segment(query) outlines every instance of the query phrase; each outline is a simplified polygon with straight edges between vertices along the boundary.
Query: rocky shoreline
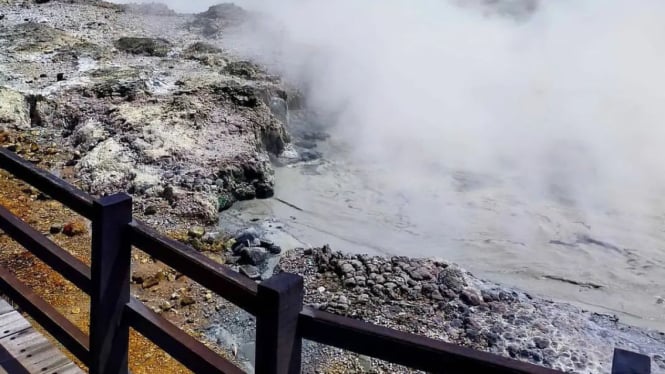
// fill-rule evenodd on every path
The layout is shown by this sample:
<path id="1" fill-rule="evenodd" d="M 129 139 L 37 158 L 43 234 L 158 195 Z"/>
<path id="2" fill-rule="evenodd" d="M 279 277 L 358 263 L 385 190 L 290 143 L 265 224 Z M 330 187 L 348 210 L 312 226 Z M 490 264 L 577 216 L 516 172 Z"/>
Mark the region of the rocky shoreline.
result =
<path id="1" fill-rule="evenodd" d="M 318 309 L 392 328 L 568 372 L 593 373 L 610 372 L 614 347 L 643 353 L 652 357 L 652 373 L 665 372 L 665 333 L 625 325 L 615 316 L 591 312 L 572 305 L 537 297 L 522 291 L 479 279 L 456 265 L 440 259 L 368 256 L 338 252 L 325 246 L 321 248 L 296 249 L 283 254 L 274 270 L 301 274 L 305 279 L 305 304 Z M 255 322 L 252 317 L 220 298 L 217 302 L 225 312 L 210 317 L 205 336 L 226 350 L 236 358 L 238 364 L 251 372 L 253 359 Z M 303 373 L 325 372 L 412 373 L 411 369 L 315 343 L 306 341 L 303 350 Z"/>
<path id="2" fill-rule="evenodd" d="M 395 257 L 389 258 L 346 254 L 323 248 L 292 251 L 280 261 L 281 270 L 303 274 L 306 286 L 306 302 L 317 308 L 401 330 L 570 372 L 610 372 L 614 346 L 652 355 L 654 372 L 665 370 L 665 334 L 653 331 L 647 331 L 621 324 L 616 317 L 586 311 L 574 306 L 555 302 L 479 279 L 455 265 L 442 260 Z M 384 368 L 385 364 L 371 361 L 373 368 L 396 372 L 395 368 Z"/>
<path id="3" fill-rule="evenodd" d="M 159 6 L 123 6 L 100 2 L 54 2 L 39 3 L 13 2 L 2 6 L 0 69 L 0 123 L 6 132 L 28 133 L 36 144 L 56 143 L 63 158 L 52 168 L 56 171 L 71 170 L 63 176 L 95 196 L 126 190 L 134 196 L 138 213 L 155 225 L 166 226 L 194 220 L 206 224 L 216 224 L 218 211 L 229 208 L 236 200 L 272 197 L 274 184 L 271 160 L 283 154 L 290 140 L 284 125 L 288 110 L 297 109 L 298 93 L 250 62 L 234 59 L 220 48 L 218 38 L 225 28 L 242 20 L 244 13 L 239 7 L 221 5 L 199 15 L 183 15 L 170 12 Z M 23 148 L 16 151 L 29 156 Z"/>
<path id="4" fill-rule="evenodd" d="M 547 300 L 481 280 L 443 260 L 352 255 L 321 248 L 283 251 L 256 232 L 226 233 L 215 230 L 219 211 L 230 208 L 235 201 L 273 196 L 275 165 L 318 157 L 315 144 L 326 137 L 318 129 L 289 127 L 289 118 L 303 108 L 303 99 L 296 89 L 252 63 L 237 59 L 222 48 L 220 41 L 226 31 L 249 15 L 238 6 L 222 4 L 196 15 L 178 14 L 161 5 L 122 5 L 82 0 L 40 2 L 0 0 L 0 120 L 2 145 L 97 196 L 127 190 L 133 197 L 136 217 L 257 281 L 276 271 L 291 271 L 305 277 L 306 303 L 319 309 L 571 372 L 608 372 L 614 346 L 650 354 L 654 372 L 665 372 L 665 334 L 626 326 L 611 316 L 590 313 L 573 306 Z M 234 306 L 143 254 L 134 254 L 133 294 L 182 328 L 195 333 L 251 371 L 254 320 Z M 410 372 L 404 368 L 306 341 L 304 352 L 304 372 Z M 68 223 L 59 221 L 44 230 L 58 236 Z M 72 237 L 86 236 L 85 223 L 81 227 Z"/>

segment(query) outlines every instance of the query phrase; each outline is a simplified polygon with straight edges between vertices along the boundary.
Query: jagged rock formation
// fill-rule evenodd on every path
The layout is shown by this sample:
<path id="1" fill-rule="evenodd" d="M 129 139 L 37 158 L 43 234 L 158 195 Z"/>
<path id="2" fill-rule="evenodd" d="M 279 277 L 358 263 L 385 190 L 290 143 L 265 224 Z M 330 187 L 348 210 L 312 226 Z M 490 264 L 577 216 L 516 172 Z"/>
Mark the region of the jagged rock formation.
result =
<path id="1" fill-rule="evenodd" d="M 31 130 L 30 134 L 37 143 L 60 139 L 59 146 L 64 155 L 60 170 L 70 167 L 72 181 L 93 194 L 101 195 L 127 190 L 135 196 L 138 211 L 149 210 L 154 223 L 165 224 L 183 219 L 195 219 L 207 223 L 217 222 L 217 210 L 228 208 L 236 200 L 270 197 L 274 183 L 270 158 L 279 155 L 290 141 L 285 126 L 289 95 L 279 80 L 247 61 L 236 61 L 220 48 L 205 29 L 214 25 L 216 35 L 241 20 L 246 12 L 232 5 L 218 5 L 199 15 L 179 15 L 159 5 L 115 5 L 102 2 L 51 2 L 39 4 L 12 2 L 2 5 L 0 12 L 5 16 L 0 26 L 0 124 L 9 131 Z"/>

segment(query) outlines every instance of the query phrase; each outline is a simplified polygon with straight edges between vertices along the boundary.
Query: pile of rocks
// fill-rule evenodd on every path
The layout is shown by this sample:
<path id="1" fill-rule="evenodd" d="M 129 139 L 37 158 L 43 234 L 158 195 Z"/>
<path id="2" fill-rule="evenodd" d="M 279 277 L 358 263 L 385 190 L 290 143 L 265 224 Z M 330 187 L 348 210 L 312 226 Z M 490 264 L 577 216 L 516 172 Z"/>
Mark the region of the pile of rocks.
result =
<path id="1" fill-rule="evenodd" d="M 311 252 L 318 271 L 323 277 L 339 281 L 343 288 L 351 290 L 358 296 L 352 296 L 353 300 L 362 303 L 385 300 L 398 301 L 402 300 L 423 302 L 434 305 L 441 302 L 459 298 L 469 305 L 479 305 L 482 301 L 478 291 L 472 288 L 468 288 L 464 280 L 461 270 L 444 262 L 420 260 L 403 257 L 394 257 L 387 261 L 381 258 L 364 255 L 349 257 L 337 252 L 332 252 L 328 247 L 324 247 L 320 250 L 313 251 L 307 250 L 306 254 Z M 345 296 L 340 299 L 329 304 L 324 303 L 319 306 L 324 309 L 330 308 L 346 311 L 350 310 Z M 348 311 L 354 315 L 362 315 L 363 310 Z"/>
<path id="2" fill-rule="evenodd" d="M 327 247 L 314 249 L 298 250 L 284 254 L 279 265 L 281 270 L 302 274 L 305 279 L 305 301 L 312 307 L 405 331 L 422 335 L 566 371 L 585 372 L 609 372 L 614 347 L 621 347 L 651 355 L 665 367 L 665 362 L 658 350 L 665 349 L 665 335 L 620 324 L 615 316 L 590 313 L 574 306 L 534 297 L 526 293 L 481 280 L 453 264 L 438 260 L 401 257 L 376 257 L 335 252 Z M 405 370 L 390 367 L 389 372 L 401 372 Z M 376 361 L 375 368 L 383 365 Z"/>
<path id="3" fill-rule="evenodd" d="M 253 230 L 245 230 L 237 235 L 226 244 L 230 249 L 225 258 L 225 262 L 241 273 L 254 280 L 258 280 L 262 278 L 262 274 L 266 273 L 269 261 L 269 258 L 273 258 L 281 253 L 282 249 L 271 241 L 261 237 Z"/>

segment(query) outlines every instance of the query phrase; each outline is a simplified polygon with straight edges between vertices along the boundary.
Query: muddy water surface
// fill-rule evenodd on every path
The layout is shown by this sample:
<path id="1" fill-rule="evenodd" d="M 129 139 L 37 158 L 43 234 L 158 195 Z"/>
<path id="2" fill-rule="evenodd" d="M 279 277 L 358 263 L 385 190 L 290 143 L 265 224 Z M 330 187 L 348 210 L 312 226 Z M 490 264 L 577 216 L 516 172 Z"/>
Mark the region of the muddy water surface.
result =
<path id="1" fill-rule="evenodd" d="M 478 276 L 509 286 L 515 286 L 538 295 L 582 305 L 588 309 L 617 315 L 626 323 L 665 330 L 665 266 L 665 215 L 655 209 L 663 201 L 655 201 L 653 214 L 641 210 L 607 211 L 577 206 L 569 201 L 542 196 L 516 196 L 513 189 L 494 176 L 476 175 L 458 170 L 440 170 L 425 179 L 396 181 L 389 165 L 369 164 L 348 159 L 345 152 L 332 141 L 322 146 L 326 159 L 276 168 L 276 198 L 243 202 L 222 214 L 222 224 L 228 227 L 254 224 L 268 231 L 274 239 L 286 247 L 330 245 L 338 250 L 375 254 L 441 258 L 458 263 Z"/>

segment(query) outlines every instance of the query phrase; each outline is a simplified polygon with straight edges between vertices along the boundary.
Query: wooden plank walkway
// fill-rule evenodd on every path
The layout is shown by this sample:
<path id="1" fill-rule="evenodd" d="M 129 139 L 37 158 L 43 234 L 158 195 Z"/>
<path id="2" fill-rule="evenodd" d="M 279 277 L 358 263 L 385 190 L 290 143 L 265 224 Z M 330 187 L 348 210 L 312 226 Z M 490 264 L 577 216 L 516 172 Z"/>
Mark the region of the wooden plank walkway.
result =
<path id="1" fill-rule="evenodd" d="M 0 298 L 0 374 L 26 374 L 30 373 L 51 374 L 74 374 L 85 373 L 69 359 L 45 337 L 33 328 L 27 320 L 9 304 L 4 300 Z"/>

